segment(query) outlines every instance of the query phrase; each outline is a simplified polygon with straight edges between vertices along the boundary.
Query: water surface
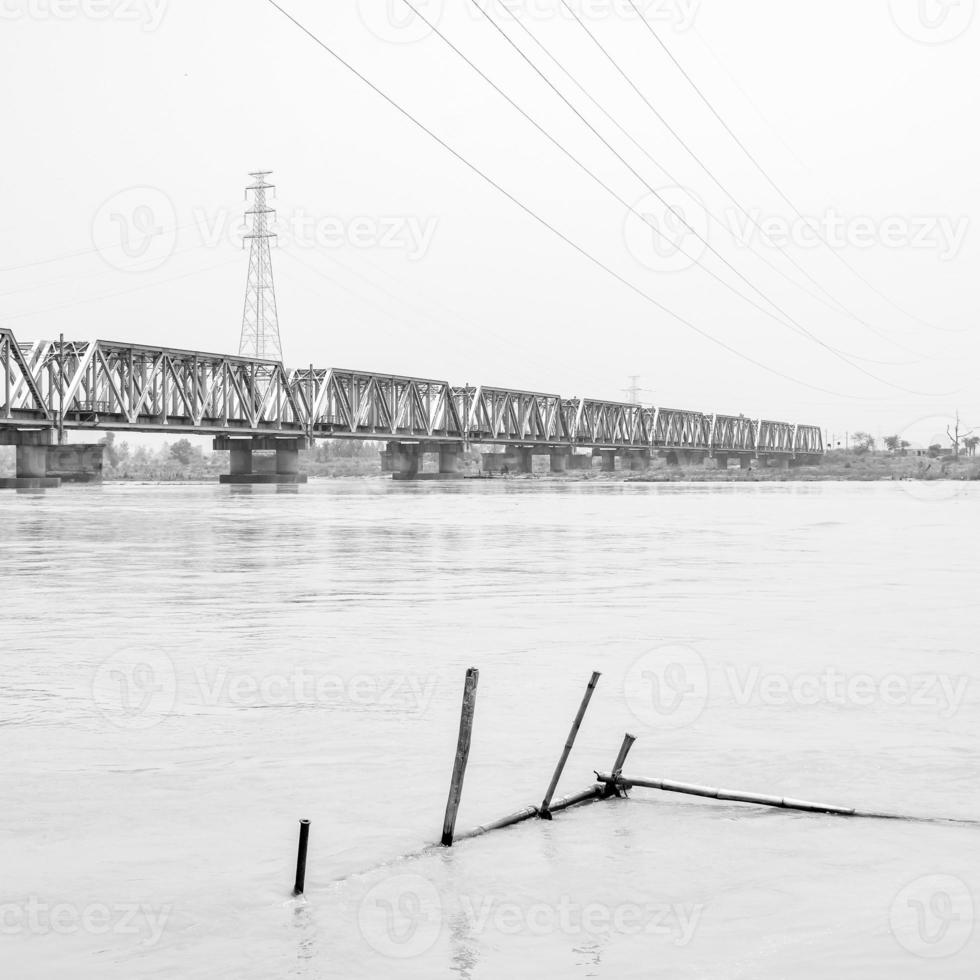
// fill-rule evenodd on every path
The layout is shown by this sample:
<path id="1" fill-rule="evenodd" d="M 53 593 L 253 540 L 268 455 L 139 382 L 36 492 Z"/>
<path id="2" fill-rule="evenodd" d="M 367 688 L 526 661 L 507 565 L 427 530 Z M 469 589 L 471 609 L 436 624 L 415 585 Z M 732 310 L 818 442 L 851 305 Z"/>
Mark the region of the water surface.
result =
<path id="1" fill-rule="evenodd" d="M 504 481 L 410 484 L 370 480 L 314 482 L 291 493 L 210 486 L 108 486 L 0 496 L 0 585 L 3 605 L 0 810 L 0 904 L 5 974 L 17 978 L 410 977 L 961 977 L 974 975 L 980 940 L 972 931 L 972 904 L 980 895 L 980 830 L 968 825 L 843 820 L 643 791 L 444 849 L 422 849 L 440 836 L 466 666 L 481 668 L 475 730 L 459 823 L 463 829 L 540 800 L 592 669 L 603 674 L 559 792 L 576 792 L 611 763 L 625 730 L 638 735 L 626 772 L 914 814 L 980 818 L 976 612 L 979 490 L 973 485 L 823 484 L 643 484 Z M 289 899 L 298 818 L 313 820 L 306 901 Z"/>

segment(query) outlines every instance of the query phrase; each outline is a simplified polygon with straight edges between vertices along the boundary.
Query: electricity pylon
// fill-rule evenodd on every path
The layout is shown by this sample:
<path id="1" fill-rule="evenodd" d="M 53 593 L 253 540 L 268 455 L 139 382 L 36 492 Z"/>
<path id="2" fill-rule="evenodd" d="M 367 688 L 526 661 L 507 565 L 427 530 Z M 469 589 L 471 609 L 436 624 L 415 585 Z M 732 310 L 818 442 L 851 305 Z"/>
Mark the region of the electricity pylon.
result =
<path id="1" fill-rule="evenodd" d="M 246 200 L 249 191 L 254 194 L 254 207 L 245 213 L 252 218 L 251 232 L 243 236 L 243 247 L 246 240 L 250 241 L 250 254 L 239 353 L 244 356 L 282 361 L 282 356 L 271 260 L 270 239 L 275 238 L 277 233 L 269 231 L 269 216 L 276 213 L 266 205 L 266 191 L 275 188 L 265 180 L 272 171 L 259 171 L 248 174 L 255 181 L 246 188 Z"/>

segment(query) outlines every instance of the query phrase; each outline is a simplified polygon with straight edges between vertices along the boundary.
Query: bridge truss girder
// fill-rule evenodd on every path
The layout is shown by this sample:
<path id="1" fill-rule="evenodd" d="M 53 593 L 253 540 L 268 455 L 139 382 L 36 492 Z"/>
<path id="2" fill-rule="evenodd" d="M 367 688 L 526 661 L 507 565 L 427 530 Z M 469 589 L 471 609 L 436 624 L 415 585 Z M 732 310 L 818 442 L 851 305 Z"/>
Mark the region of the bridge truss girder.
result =
<path id="1" fill-rule="evenodd" d="M 0 329 L 0 426 L 50 428 L 61 422 L 70 429 L 296 435 L 311 437 L 492 443 L 549 449 L 567 447 L 801 455 L 822 455 L 823 443 L 819 427 L 626 403 L 486 386 L 453 387 L 444 381 L 333 368 L 289 370 L 276 361 L 105 341 L 37 342 L 20 346 L 10 329 Z"/>

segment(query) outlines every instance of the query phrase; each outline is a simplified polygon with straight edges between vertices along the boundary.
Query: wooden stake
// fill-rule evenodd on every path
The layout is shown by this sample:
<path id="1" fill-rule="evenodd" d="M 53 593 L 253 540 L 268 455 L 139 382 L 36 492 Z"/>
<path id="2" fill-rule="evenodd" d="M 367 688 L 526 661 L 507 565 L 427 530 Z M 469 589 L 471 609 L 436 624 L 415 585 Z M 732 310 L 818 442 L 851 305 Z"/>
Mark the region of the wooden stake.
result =
<path id="1" fill-rule="evenodd" d="M 550 804 L 585 714 L 598 680 L 601 675 L 599 672 L 593 672 L 585 693 L 573 723 L 560 758 L 543 801 L 539 810 L 539 816 L 544 819 L 550 819 Z"/>
<path id="2" fill-rule="evenodd" d="M 310 822 L 307 818 L 300 821 L 300 829 L 297 860 L 295 884 L 293 894 L 296 896 L 303 894 L 305 886 L 305 876 Z"/>
<path id="3" fill-rule="evenodd" d="M 464 777 L 469 753 L 479 673 L 478 668 L 467 668 L 465 680 L 457 747 L 449 795 L 447 802 L 441 841 L 443 846 L 452 846 L 458 809 L 460 804 Z"/>

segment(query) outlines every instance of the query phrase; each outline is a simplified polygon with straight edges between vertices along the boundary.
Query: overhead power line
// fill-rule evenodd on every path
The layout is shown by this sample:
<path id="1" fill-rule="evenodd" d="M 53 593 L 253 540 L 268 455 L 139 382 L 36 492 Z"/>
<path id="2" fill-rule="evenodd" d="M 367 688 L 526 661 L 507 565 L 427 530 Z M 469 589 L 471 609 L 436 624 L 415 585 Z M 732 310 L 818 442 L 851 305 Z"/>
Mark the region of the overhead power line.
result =
<path id="1" fill-rule="evenodd" d="M 627 0 L 641 21 L 661 48 L 666 54 L 721 125 L 767 182 L 800 220 L 806 222 L 800 210 L 776 182 L 724 119 L 694 80 L 664 43 L 652 25 L 642 13 L 633 0 Z M 838 260 L 856 277 L 877 295 L 900 313 L 930 329 L 937 329 L 949 332 L 963 332 L 947 328 L 939 327 L 906 310 L 866 278 L 836 249 L 823 237 L 817 229 L 813 228 L 814 234 Z"/>
<path id="2" fill-rule="evenodd" d="M 815 292 L 797 281 L 749 244 L 750 251 L 774 272 L 816 301 L 837 313 L 842 313 L 868 329 L 871 333 L 920 360 L 933 360 L 938 358 L 915 351 L 889 337 L 848 309 L 828 292 L 792 255 L 772 241 L 771 237 L 755 222 L 751 215 L 743 211 L 744 216 L 753 223 L 767 243 L 782 254 L 820 292 Z M 682 186 L 680 179 L 671 173 L 662 162 L 657 159 L 608 111 L 530 29 L 500 0 L 495 0 L 510 16 L 512 21 L 576 87 L 635 147 L 675 185 Z M 899 366 L 917 363 L 914 361 L 888 361 L 847 352 L 849 356 L 857 360 L 889 366 Z M 735 241 L 735 232 L 711 209 L 704 204 L 705 215 Z M 733 202 L 738 206 L 738 202 L 732 197 Z"/>
<path id="3" fill-rule="evenodd" d="M 724 342 L 682 315 L 672 310 L 634 283 L 624 277 L 565 234 L 487 174 L 448 143 L 372 81 L 311 30 L 274 0 L 265 1 L 275 9 L 339 64 L 356 77 L 398 112 L 426 134 L 457 160 L 538 223 L 591 263 L 641 298 L 678 323 L 741 360 L 791 383 L 837 397 L 879 401 L 880 397 L 845 394 L 800 379 L 779 370 Z"/>
<path id="4" fill-rule="evenodd" d="M 778 323 L 796 330 L 849 366 L 877 382 L 908 394 L 921 395 L 950 394 L 921 392 L 896 384 L 878 376 L 852 361 L 848 356 L 816 335 L 801 324 L 731 263 L 703 236 L 688 222 L 683 214 L 674 207 L 632 166 L 552 83 L 475 0 L 469 0 L 518 54 L 603 144 L 647 189 L 656 198 L 737 277 L 778 312 L 776 316 L 746 296 L 697 259 L 680 250 L 713 278 L 764 315 Z M 495 83 L 408 0 L 402 1 L 410 9 L 473 70 L 554 145 L 617 200 L 623 206 L 642 220 L 661 238 L 665 237 L 657 226 L 646 216 L 639 212 L 584 164 Z"/>
<path id="5" fill-rule="evenodd" d="M 769 236 L 734 194 L 722 182 L 647 97 L 636 83 L 621 66 L 588 26 L 569 6 L 565 0 L 558 0 L 565 8 L 603 55 L 671 135 L 687 152 L 718 188 L 732 201 L 741 213 L 759 233 L 769 241 Z M 848 309 L 797 263 L 795 263 L 800 270 L 819 289 L 823 292 L 845 313 L 880 338 L 907 352 L 919 354 L 900 344 Z M 801 220 L 806 221 L 801 215 Z"/>

